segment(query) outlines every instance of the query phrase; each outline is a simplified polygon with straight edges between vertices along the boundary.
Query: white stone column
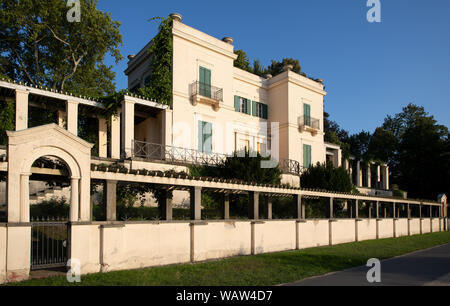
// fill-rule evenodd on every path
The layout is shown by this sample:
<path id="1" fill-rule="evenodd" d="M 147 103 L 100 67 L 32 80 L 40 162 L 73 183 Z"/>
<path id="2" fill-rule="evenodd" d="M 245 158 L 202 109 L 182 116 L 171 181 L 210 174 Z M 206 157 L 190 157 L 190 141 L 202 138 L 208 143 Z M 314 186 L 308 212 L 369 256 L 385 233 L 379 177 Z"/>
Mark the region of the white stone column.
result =
<path id="1" fill-rule="evenodd" d="M 57 116 L 58 126 L 60 126 L 62 128 L 66 128 L 65 125 L 67 119 L 66 118 L 66 112 L 62 110 L 58 110 L 57 112 Z"/>
<path id="2" fill-rule="evenodd" d="M 27 91 L 20 90 L 16 89 L 15 92 L 16 101 L 15 102 L 15 127 L 16 131 L 28 129 L 28 104 L 29 92 Z"/>
<path id="3" fill-rule="evenodd" d="M 356 163 L 356 185 L 357 187 L 361 187 L 361 170 L 360 165 L 361 167 L 361 163 L 362 162 L 358 161 Z"/>
<path id="4" fill-rule="evenodd" d="M 389 188 L 389 167 L 387 166 L 382 166 L 382 174 L 381 172 L 382 180 L 382 188 L 386 190 L 390 189 Z"/>
<path id="5" fill-rule="evenodd" d="M 367 187 L 370 188 L 371 188 L 371 177 L 372 179 L 371 170 L 371 164 L 369 163 L 367 167 Z"/>
<path id="6" fill-rule="evenodd" d="M 120 110 L 116 115 L 112 115 L 111 120 L 111 131 L 110 150 L 111 158 L 116 159 L 120 159 L 120 144 L 121 134 L 120 136 L 121 130 L 121 123 Z"/>
<path id="7" fill-rule="evenodd" d="M 106 158 L 107 156 L 107 123 L 105 118 L 99 117 L 98 120 L 98 131 L 99 135 L 98 136 L 99 146 L 98 148 L 99 152 L 99 157 Z"/>
<path id="8" fill-rule="evenodd" d="M 67 130 L 71 133 L 77 136 L 78 134 L 78 102 L 68 101 L 66 101 L 67 122 Z"/>
<path id="9" fill-rule="evenodd" d="M 26 223 L 30 222 L 30 215 L 29 194 L 29 179 L 31 175 L 31 173 L 22 173 L 20 179 L 21 179 L 20 186 L 20 222 Z"/>
<path id="10" fill-rule="evenodd" d="M 125 99 L 122 103 L 122 152 L 126 158 L 132 157 L 134 134 L 134 130 L 135 126 L 134 121 L 134 102 Z"/>
<path id="11" fill-rule="evenodd" d="M 80 178 L 75 177 L 71 177 L 71 192 L 70 213 L 70 220 L 71 222 L 75 222 L 79 220 L 79 188 Z"/>
<path id="12" fill-rule="evenodd" d="M 376 186 L 377 190 L 379 188 L 379 184 L 380 180 L 381 169 L 380 165 L 377 165 L 376 182 Z"/>

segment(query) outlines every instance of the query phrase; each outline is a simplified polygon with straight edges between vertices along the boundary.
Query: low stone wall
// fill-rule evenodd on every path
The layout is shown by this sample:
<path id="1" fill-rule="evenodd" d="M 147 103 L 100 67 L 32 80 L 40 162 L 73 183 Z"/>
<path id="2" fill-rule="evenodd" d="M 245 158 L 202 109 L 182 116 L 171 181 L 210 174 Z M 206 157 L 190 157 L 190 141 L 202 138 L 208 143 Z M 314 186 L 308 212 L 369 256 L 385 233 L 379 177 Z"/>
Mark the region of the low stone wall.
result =
<path id="1" fill-rule="evenodd" d="M 299 227 L 298 231 L 299 235 L 298 240 L 299 238 L 299 249 L 329 245 L 329 220 L 309 220 L 303 223 L 299 223 Z"/>
<path id="2" fill-rule="evenodd" d="M 408 236 L 408 219 L 396 219 L 395 222 L 395 233 L 396 237 Z"/>
<path id="3" fill-rule="evenodd" d="M 420 234 L 420 222 L 422 222 L 423 232 L 430 232 L 430 224 L 435 232 L 439 231 L 440 222 L 442 227 L 443 219 L 435 219 L 430 223 L 430 219 L 357 219 L 339 219 L 333 220 L 320 219 L 316 220 L 270 220 L 252 221 L 248 220 L 224 221 L 138 222 L 117 222 L 75 223 L 71 225 L 71 234 L 70 257 L 80 262 L 82 274 L 132 269 L 181 263 L 195 262 L 241 255 L 259 254 L 337 244 L 374 239 L 408 235 L 408 222 L 410 234 Z M 19 281 L 27 278 L 29 274 L 31 233 L 29 225 L 13 225 L 0 224 L 0 283 L 7 281 Z"/>
<path id="4" fill-rule="evenodd" d="M 356 241 L 355 220 L 353 219 L 349 219 L 347 220 L 335 220 L 331 222 L 331 244 L 339 244 L 352 242 Z"/>
<path id="5" fill-rule="evenodd" d="M 377 232 L 376 228 L 377 228 L 376 222 L 378 222 L 374 219 L 359 219 L 357 222 L 357 233 L 358 241 L 371 240 L 373 240 L 377 238 Z"/>
<path id="6" fill-rule="evenodd" d="M 409 220 L 410 224 L 410 234 L 412 235 L 416 235 L 420 234 L 420 219 L 411 219 Z"/>
<path id="7" fill-rule="evenodd" d="M 441 220 L 438 218 L 434 218 L 431 220 L 432 226 L 432 232 L 439 232 L 440 230 L 440 224 Z"/>
<path id="8" fill-rule="evenodd" d="M 379 219 L 378 222 L 378 238 L 381 239 L 386 238 L 390 238 L 394 236 L 394 220 L 392 219 Z"/>

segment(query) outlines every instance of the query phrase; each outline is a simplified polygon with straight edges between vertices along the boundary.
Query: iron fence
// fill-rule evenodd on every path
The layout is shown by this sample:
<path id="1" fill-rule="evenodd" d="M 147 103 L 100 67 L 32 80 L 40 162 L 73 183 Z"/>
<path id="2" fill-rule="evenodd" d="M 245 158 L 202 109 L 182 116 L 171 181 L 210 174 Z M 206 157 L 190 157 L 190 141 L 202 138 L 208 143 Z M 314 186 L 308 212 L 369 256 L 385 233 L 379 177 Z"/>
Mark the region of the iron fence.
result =
<path id="1" fill-rule="evenodd" d="M 197 95 L 201 95 L 201 96 L 213 99 L 217 101 L 223 101 L 223 89 L 215 87 L 215 86 L 197 81 L 191 84 L 191 90 L 192 96 Z"/>
<path id="2" fill-rule="evenodd" d="M 68 258 L 69 236 L 69 228 L 67 220 L 60 218 L 52 218 L 49 217 L 45 218 L 36 218 L 31 220 L 31 231 L 32 235 L 31 244 L 31 269 L 34 270 L 45 268 L 49 268 L 62 267 L 66 266 Z"/>
<path id="3" fill-rule="evenodd" d="M 302 166 L 301 166 L 300 162 L 294 160 L 286 159 L 280 159 L 279 163 L 279 167 L 282 172 L 285 173 L 291 174 L 300 175 L 307 169 Z"/>

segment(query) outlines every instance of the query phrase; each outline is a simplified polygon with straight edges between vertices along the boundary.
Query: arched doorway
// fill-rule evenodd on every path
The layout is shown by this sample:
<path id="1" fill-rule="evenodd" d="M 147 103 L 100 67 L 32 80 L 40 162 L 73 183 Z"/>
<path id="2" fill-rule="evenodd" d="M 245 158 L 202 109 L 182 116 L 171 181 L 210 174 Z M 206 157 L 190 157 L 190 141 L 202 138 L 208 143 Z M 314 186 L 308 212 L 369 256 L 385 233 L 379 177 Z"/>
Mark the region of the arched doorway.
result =
<path id="1" fill-rule="evenodd" d="M 67 168 L 68 176 L 70 180 L 70 197 L 69 220 L 72 224 L 80 221 L 85 222 L 91 221 L 90 202 L 90 169 L 92 145 L 54 124 L 50 124 L 16 132 L 8 132 L 8 169 L 7 190 L 8 194 L 7 213 L 8 223 L 15 223 L 20 225 L 24 235 L 29 235 L 30 240 L 23 239 L 17 247 L 31 255 L 32 246 L 30 233 L 32 225 L 30 218 L 30 194 L 29 185 L 30 177 L 33 173 L 33 164 L 42 157 L 51 157 L 62 161 Z M 27 256 L 23 265 L 31 266 L 31 256 Z M 68 254 L 69 259 L 72 254 Z"/>

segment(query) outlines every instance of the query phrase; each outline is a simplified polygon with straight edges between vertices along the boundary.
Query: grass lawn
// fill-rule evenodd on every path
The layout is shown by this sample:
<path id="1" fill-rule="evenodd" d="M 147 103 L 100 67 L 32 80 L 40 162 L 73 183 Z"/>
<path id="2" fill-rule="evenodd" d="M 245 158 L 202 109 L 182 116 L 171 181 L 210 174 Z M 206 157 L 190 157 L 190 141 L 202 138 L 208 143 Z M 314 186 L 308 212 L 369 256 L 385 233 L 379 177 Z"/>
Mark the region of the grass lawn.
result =
<path id="1" fill-rule="evenodd" d="M 386 239 L 345 244 L 329 247 L 312 248 L 303 250 L 232 258 L 205 263 L 177 265 L 136 270 L 101 273 L 82 276 L 80 285 L 90 286 L 107 285 L 156 286 L 160 285 L 177 286 L 245 286 L 257 286 L 273 285 L 296 281 L 309 277 L 358 266 L 365 265 L 369 258 L 384 259 L 443 244 L 450 243 L 450 232 L 437 233 L 392 239 Z M 70 285 L 63 276 L 44 279 L 36 279 L 10 285 Z"/>

